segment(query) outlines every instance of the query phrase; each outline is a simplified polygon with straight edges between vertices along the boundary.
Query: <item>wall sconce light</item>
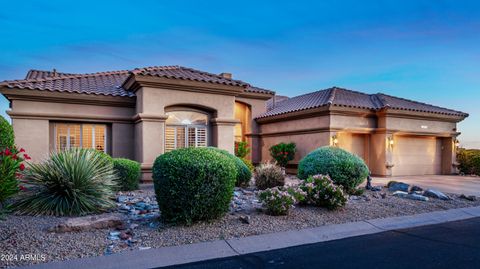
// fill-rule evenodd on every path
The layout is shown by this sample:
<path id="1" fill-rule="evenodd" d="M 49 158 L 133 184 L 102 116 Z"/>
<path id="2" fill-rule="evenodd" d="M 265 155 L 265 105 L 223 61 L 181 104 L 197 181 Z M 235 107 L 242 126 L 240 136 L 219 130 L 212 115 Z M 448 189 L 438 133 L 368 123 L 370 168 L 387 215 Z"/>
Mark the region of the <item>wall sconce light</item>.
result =
<path id="1" fill-rule="evenodd" d="M 337 135 L 334 135 L 331 137 L 332 145 L 333 146 L 335 147 L 338 146 L 338 139 Z"/>
<path id="2" fill-rule="evenodd" d="M 393 148 L 394 144 L 394 140 L 393 136 L 389 136 L 388 138 L 387 136 L 387 141 L 389 148 Z"/>
<path id="3" fill-rule="evenodd" d="M 457 150 L 460 146 L 460 141 L 459 140 L 455 138 L 454 141 L 455 148 L 457 148 Z"/>

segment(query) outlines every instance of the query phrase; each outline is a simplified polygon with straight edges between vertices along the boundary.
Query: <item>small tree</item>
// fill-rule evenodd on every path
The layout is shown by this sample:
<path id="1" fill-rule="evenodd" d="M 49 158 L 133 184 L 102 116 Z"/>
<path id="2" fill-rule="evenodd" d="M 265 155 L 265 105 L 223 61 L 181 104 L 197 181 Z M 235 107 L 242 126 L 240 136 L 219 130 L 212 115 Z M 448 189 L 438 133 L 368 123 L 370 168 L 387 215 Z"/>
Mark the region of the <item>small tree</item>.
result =
<path id="1" fill-rule="evenodd" d="M 244 158 L 250 153 L 250 149 L 248 143 L 246 142 L 235 142 L 235 156 L 236 156 L 243 159 Z"/>
<path id="2" fill-rule="evenodd" d="M 280 143 L 275 145 L 270 148 L 270 153 L 273 159 L 275 159 L 280 166 L 285 168 L 287 166 L 288 162 L 294 159 L 296 150 L 296 144 L 294 143 Z"/>

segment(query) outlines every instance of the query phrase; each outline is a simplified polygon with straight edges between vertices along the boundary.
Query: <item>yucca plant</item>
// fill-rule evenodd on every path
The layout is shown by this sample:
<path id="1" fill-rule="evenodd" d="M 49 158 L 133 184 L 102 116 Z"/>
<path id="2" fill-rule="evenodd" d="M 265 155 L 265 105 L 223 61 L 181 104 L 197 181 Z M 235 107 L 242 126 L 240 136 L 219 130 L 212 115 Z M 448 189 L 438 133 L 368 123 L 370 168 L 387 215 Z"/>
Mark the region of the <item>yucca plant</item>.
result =
<path id="1" fill-rule="evenodd" d="M 15 203 L 15 208 L 19 214 L 38 215 L 50 215 L 61 216 L 82 215 L 103 212 L 115 205 L 113 200 L 114 194 L 113 190 L 117 177 L 113 168 L 112 162 L 97 151 L 93 149 L 72 149 L 70 150 L 53 154 L 49 159 L 42 163 L 36 164 L 30 164 L 24 173 L 24 183 L 29 185 L 28 192 Z"/>

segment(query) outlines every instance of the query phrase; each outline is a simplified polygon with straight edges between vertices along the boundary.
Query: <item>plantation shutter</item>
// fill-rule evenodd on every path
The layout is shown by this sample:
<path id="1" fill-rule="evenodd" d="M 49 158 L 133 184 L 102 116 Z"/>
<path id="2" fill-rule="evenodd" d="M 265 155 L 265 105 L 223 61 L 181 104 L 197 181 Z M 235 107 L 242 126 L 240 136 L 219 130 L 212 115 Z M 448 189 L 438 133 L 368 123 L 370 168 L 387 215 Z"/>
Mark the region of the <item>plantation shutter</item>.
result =
<path id="1" fill-rule="evenodd" d="M 207 145 L 207 129 L 204 127 L 200 127 L 196 128 L 196 146 L 199 147 L 206 147 Z"/>
<path id="2" fill-rule="evenodd" d="M 165 136 L 165 151 L 168 152 L 173 150 L 176 148 L 175 141 L 175 127 L 166 127 Z"/>

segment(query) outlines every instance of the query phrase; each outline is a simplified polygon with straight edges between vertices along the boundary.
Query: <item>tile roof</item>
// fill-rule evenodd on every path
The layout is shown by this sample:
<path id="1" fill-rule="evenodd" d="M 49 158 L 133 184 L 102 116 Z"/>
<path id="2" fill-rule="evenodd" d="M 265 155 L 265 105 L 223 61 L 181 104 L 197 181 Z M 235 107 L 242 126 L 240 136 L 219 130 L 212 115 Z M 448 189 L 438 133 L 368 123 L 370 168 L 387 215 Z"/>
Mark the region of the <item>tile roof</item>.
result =
<path id="1" fill-rule="evenodd" d="M 33 79 L 17 80 L 0 82 L 0 86 L 11 88 L 33 90 L 76 93 L 115 96 L 134 96 L 134 93 L 127 91 L 119 86 L 128 76 L 128 71 L 114 71 L 112 72 L 104 72 L 89 74 L 75 74 L 67 75 L 49 76 L 47 72 L 42 73 L 38 72 L 31 75 L 39 78 Z"/>
<path id="2" fill-rule="evenodd" d="M 135 96 L 135 94 L 126 90 L 122 86 L 126 79 L 132 74 L 139 75 L 163 77 L 171 79 L 176 79 L 196 81 L 244 87 L 246 92 L 270 94 L 273 95 L 273 91 L 255 87 L 243 81 L 230 79 L 214 74 L 179 66 L 157 66 L 153 67 L 137 68 L 133 70 L 127 70 L 103 72 L 87 74 L 80 74 L 64 73 L 53 71 L 30 70 L 27 74 L 26 78 L 22 80 L 13 80 L 0 82 L 0 86 L 11 88 L 36 90 L 77 93 L 117 96 Z"/>
<path id="3" fill-rule="evenodd" d="M 274 108 L 256 118 L 265 118 L 288 113 L 322 107 L 327 105 L 367 109 L 377 111 L 383 109 L 392 109 L 431 113 L 456 116 L 468 116 L 467 113 L 440 107 L 428 104 L 405 99 L 392 96 L 380 93 L 376 94 L 368 94 L 336 87 L 310 93 L 287 99 L 276 104 Z"/>

